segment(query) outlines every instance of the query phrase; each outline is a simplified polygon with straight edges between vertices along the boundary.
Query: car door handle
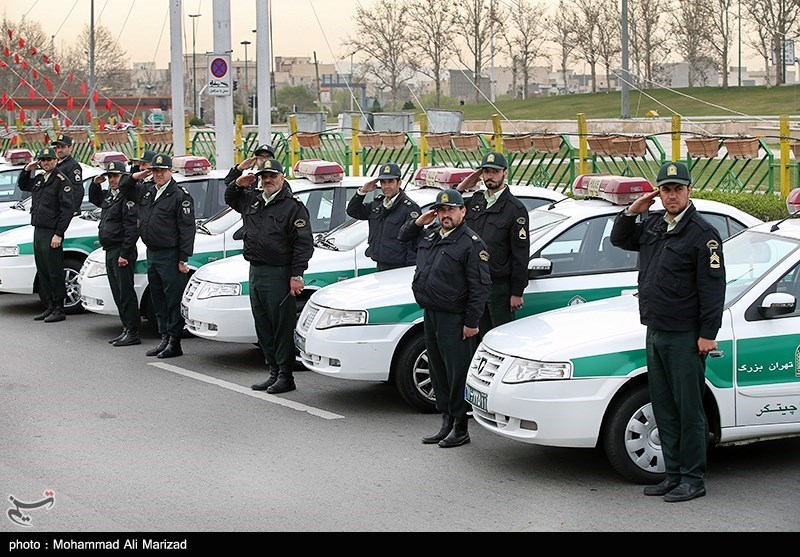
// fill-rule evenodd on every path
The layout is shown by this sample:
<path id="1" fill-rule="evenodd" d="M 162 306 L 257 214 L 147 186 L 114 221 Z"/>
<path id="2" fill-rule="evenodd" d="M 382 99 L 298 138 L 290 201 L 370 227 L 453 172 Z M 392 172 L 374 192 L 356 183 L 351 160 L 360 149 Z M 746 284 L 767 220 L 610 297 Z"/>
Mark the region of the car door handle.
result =
<path id="1" fill-rule="evenodd" d="M 722 350 L 713 350 L 708 353 L 708 357 L 714 358 L 718 358 L 723 357 L 724 353 Z"/>

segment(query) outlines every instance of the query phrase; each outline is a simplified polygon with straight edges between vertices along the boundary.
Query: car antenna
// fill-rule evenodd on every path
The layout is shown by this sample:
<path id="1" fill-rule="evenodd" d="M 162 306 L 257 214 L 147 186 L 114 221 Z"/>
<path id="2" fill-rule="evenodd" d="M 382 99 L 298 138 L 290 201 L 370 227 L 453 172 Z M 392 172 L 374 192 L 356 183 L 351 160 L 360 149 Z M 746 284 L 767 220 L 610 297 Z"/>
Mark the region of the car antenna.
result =
<path id="1" fill-rule="evenodd" d="M 773 232 L 779 229 L 779 226 L 785 221 L 792 218 L 799 213 L 800 213 L 800 209 L 799 209 L 791 213 L 786 217 L 777 222 L 770 228 L 770 232 Z"/>
<path id="2" fill-rule="evenodd" d="M 567 196 L 559 200 L 555 201 L 548 205 L 547 210 L 551 210 L 559 203 L 566 200 L 567 199 L 573 199 Z"/>

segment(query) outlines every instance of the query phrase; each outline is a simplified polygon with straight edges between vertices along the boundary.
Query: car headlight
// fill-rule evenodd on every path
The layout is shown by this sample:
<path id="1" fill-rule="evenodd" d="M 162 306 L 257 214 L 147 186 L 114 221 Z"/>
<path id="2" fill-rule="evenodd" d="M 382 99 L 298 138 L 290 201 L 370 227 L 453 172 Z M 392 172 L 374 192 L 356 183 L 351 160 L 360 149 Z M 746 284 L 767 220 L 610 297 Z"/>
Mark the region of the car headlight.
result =
<path id="1" fill-rule="evenodd" d="M 85 276 L 88 278 L 93 278 L 107 275 L 107 271 L 106 267 L 105 262 L 91 262 L 86 271 Z"/>
<path id="2" fill-rule="evenodd" d="M 367 320 L 367 315 L 366 311 L 328 309 L 324 309 L 315 327 L 318 329 L 325 329 L 339 326 L 358 325 L 366 324 Z"/>
<path id="3" fill-rule="evenodd" d="M 0 257 L 13 257 L 19 255 L 19 247 L 15 245 L 16 246 L 0 246 Z"/>
<path id="4" fill-rule="evenodd" d="M 241 283 L 221 283 L 203 282 L 199 288 L 196 297 L 198 299 L 207 299 L 216 297 L 233 296 L 239 296 L 241 293 Z"/>
<path id="5" fill-rule="evenodd" d="M 548 380 L 569 379 L 572 374 L 572 365 L 568 362 L 547 362 L 533 361 L 519 358 L 515 358 L 506 372 L 503 378 L 503 383 L 512 384 L 543 380 Z"/>

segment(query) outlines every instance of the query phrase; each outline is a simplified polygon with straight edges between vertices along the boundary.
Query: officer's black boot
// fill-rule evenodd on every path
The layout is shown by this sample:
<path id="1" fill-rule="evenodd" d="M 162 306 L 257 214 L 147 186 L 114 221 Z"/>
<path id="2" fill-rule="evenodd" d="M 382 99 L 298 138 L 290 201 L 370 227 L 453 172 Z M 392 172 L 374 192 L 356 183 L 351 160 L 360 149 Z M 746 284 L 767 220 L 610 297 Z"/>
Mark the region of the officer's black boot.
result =
<path id="1" fill-rule="evenodd" d="M 50 323 L 63 321 L 66 319 L 66 315 L 64 311 L 63 303 L 56 303 L 54 307 L 53 312 L 48 316 L 44 318 L 44 323 Z"/>
<path id="2" fill-rule="evenodd" d="M 250 389 L 261 391 L 266 390 L 276 382 L 278 378 L 279 374 L 279 368 L 277 364 L 268 364 L 267 367 L 270 374 L 267 380 L 261 383 L 252 385 Z"/>
<path id="3" fill-rule="evenodd" d="M 180 335 L 176 336 L 170 336 L 167 347 L 156 356 L 160 359 L 169 358 L 180 356 L 184 354 L 181 347 L 181 339 Z"/>
<path id="4" fill-rule="evenodd" d="M 470 442 L 470 439 L 468 431 L 468 420 L 467 416 L 462 418 L 456 418 L 452 429 L 447 436 L 438 443 L 439 447 L 444 448 L 456 447 Z"/>
<path id="5" fill-rule="evenodd" d="M 454 418 L 446 413 L 442 413 L 442 422 L 440 430 L 434 434 L 422 438 L 422 444 L 435 444 L 444 439 L 453 428 Z"/>
<path id="6" fill-rule="evenodd" d="M 275 383 L 267 388 L 267 393 L 272 394 L 278 394 L 295 390 L 296 388 L 291 367 L 286 365 L 279 365 L 279 371 L 278 378 Z"/>
<path id="7" fill-rule="evenodd" d="M 122 332 L 117 336 L 106 341 L 110 344 L 113 344 L 123 338 L 127 333 L 128 332 L 127 328 L 123 328 Z"/>
<path id="8" fill-rule="evenodd" d="M 140 345 L 141 341 L 139 335 L 138 330 L 134 329 L 128 330 L 126 329 L 125 333 L 123 336 L 113 343 L 113 346 L 118 347 L 130 346 L 135 345 Z"/>
<path id="9" fill-rule="evenodd" d="M 157 356 L 167 347 L 169 340 L 169 335 L 165 334 L 162 334 L 160 344 L 154 348 L 146 352 L 146 356 Z"/>
<path id="10" fill-rule="evenodd" d="M 47 308 L 41 313 L 32 318 L 37 321 L 41 321 L 48 317 L 54 312 L 55 305 L 52 301 L 48 303 Z"/>

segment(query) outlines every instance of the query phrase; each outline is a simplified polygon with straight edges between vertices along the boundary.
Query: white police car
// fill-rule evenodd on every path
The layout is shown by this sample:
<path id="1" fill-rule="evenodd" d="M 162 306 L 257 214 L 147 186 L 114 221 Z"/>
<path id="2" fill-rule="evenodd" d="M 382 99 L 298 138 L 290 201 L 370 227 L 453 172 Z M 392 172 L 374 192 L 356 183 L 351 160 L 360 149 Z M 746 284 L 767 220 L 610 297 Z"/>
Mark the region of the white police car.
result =
<path id="1" fill-rule="evenodd" d="M 21 171 L 28 163 L 32 161 L 34 156 L 33 152 L 27 149 L 10 149 L 5 152 L 0 165 L 0 212 L 10 208 L 17 203 L 30 196 L 30 192 L 26 192 L 19 189 L 18 184 L 18 178 Z"/>
<path id="2" fill-rule="evenodd" d="M 665 473 L 657 427 L 648 394 L 644 326 L 639 323 L 638 297 L 629 294 L 564 310 L 556 310 L 521 319 L 488 332 L 471 360 L 465 396 L 472 406 L 474 420 L 489 431 L 514 440 L 540 445 L 586 448 L 602 447 L 613 467 L 624 477 L 638 483 L 657 483 Z M 756 225 L 726 240 L 723 245 L 727 287 L 722 326 L 717 336 L 718 349 L 707 358 L 705 405 L 711 447 L 800 435 L 800 281 L 800 220 L 787 220 Z"/>
<path id="3" fill-rule="evenodd" d="M 98 230 L 100 209 L 88 201 L 88 191 L 93 179 L 104 171 L 104 159 L 99 157 L 95 156 L 98 166 L 83 166 L 85 196 L 82 209 L 87 209 L 80 215 L 73 218 L 66 232 L 63 243 L 65 279 L 67 292 L 64 309 L 69 315 L 82 312 L 79 274 L 88 255 L 99 247 Z M 20 225 L 0 234 L 0 292 L 31 294 L 39 292 L 33 250 L 33 228 L 30 224 L 29 210 L 31 197 L 21 202 L 23 209 L 0 212 L 0 229 L 12 221 L 11 216 L 23 218 L 25 226 Z M 195 213 L 198 219 L 204 219 L 224 208 L 224 178 L 228 171 L 209 170 L 203 163 L 192 167 L 176 166 L 173 176 L 177 183 L 187 188 L 195 201 Z M 184 157 L 198 163 L 200 157 Z"/>
<path id="4" fill-rule="evenodd" d="M 304 160 L 295 165 L 295 179 L 289 181 L 293 192 L 309 209 L 311 230 L 316 233 L 324 233 L 347 219 L 345 211 L 349 199 L 364 182 L 363 178 L 344 177 L 342 167 L 336 163 L 317 160 Z M 193 290 L 197 282 L 193 277 L 196 270 L 212 265 L 222 264 L 224 260 L 241 253 L 243 248 L 241 215 L 225 205 L 217 215 L 198 223 L 193 254 L 187 262 L 193 275 L 189 287 Z M 81 292 L 83 307 L 91 312 L 117 315 L 117 310 L 107 278 L 104 251 L 100 249 L 90 255 L 80 273 Z M 142 314 L 152 321 L 154 314 L 148 288 L 146 247 L 139 241 L 139 254 L 135 267 L 134 284 Z M 213 334 L 213 328 L 195 320 L 187 320 L 187 326 L 193 332 L 206 331 Z M 215 286 L 211 287 L 215 297 L 228 290 L 229 276 L 219 288 Z M 224 185 L 220 194 L 224 203 Z"/>
<path id="5" fill-rule="evenodd" d="M 182 303 L 189 331 L 198 336 L 218 341 L 250 343 L 257 342 L 249 297 L 249 263 L 240 255 L 206 265 L 196 272 L 186 290 Z M 298 312 L 314 292 L 328 285 L 354 277 L 367 275 L 376 272 L 375 262 L 366 255 L 369 222 L 353 219 L 326 234 L 315 238 L 315 250 L 304 276 L 306 286 L 302 295 L 297 298 Z M 417 172 L 414 183 L 405 188 L 405 192 L 424 209 L 431 205 L 442 188 L 452 188 L 473 172 L 471 169 L 459 169 L 447 167 L 424 167 Z M 515 194 L 530 208 L 566 199 L 564 195 L 553 190 L 524 186 L 511 186 Z"/>
<path id="6" fill-rule="evenodd" d="M 411 288 L 415 268 L 409 267 L 351 279 L 328 286 L 313 294 L 299 318 L 294 338 L 304 367 L 321 374 L 344 379 L 394 382 L 404 400 L 416 408 L 425 411 L 434 411 L 435 400 L 430 380 L 423 335 L 423 311 L 416 303 Z M 606 199 L 568 199 L 539 208 L 530 213 L 531 279 L 524 293 L 524 306 L 517 314 L 518 318 L 556 308 L 570 306 L 618 295 L 624 290 L 635 287 L 637 280 L 637 254 L 611 246 L 609 236 L 615 217 L 623 208 L 611 202 L 626 204 L 643 192 L 653 190 L 645 179 L 603 175 L 584 175 L 577 178 L 573 187 L 576 196 L 602 196 Z M 698 209 L 719 231 L 724 238 L 761 221 L 731 206 L 707 200 L 693 200 Z"/>

